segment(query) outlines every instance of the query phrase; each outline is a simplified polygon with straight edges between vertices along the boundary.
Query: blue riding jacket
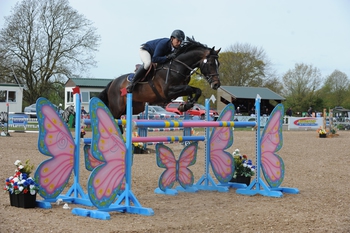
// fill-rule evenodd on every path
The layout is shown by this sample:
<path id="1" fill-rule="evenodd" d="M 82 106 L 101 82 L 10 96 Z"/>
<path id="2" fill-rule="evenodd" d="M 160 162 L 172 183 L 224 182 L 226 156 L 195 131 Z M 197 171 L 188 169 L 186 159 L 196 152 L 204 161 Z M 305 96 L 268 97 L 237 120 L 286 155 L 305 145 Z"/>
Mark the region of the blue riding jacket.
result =
<path id="1" fill-rule="evenodd" d="M 149 52 L 152 58 L 152 62 L 155 63 L 164 63 L 168 60 L 166 56 L 172 52 L 171 40 L 168 38 L 160 38 L 162 39 L 157 39 L 149 41 L 144 44 L 141 45 L 143 49 Z"/>

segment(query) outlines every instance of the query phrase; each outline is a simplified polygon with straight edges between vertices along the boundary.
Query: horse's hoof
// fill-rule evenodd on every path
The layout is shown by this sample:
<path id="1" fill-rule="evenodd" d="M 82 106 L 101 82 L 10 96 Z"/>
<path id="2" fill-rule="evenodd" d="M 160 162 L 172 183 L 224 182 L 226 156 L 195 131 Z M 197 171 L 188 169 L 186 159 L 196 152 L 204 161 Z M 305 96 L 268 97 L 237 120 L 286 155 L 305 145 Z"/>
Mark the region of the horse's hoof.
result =
<path id="1" fill-rule="evenodd" d="M 186 111 L 192 108 L 194 105 L 193 103 L 186 103 L 184 108 L 185 110 Z"/>
<path id="2" fill-rule="evenodd" d="M 185 105 L 184 104 L 180 104 L 178 108 L 179 111 L 181 112 L 185 112 L 186 110 L 185 109 Z"/>
<path id="3" fill-rule="evenodd" d="M 195 105 L 192 103 L 187 103 L 185 104 L 180 104 L 178 108 L 179 111 L 181 112 L 185 112 L 193 107 Z"/>

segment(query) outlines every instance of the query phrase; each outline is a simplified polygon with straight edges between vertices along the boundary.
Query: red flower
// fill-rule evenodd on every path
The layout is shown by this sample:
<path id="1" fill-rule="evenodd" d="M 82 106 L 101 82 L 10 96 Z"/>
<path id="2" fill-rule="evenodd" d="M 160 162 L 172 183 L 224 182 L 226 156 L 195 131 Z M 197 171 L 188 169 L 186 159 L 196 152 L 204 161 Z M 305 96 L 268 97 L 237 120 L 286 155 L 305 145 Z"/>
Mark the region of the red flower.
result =
<path id="1" fill-rule="evenodd" d="M 247 155 L 243 155 L 243 157 L 246 161 L 248 159 Z"/>
<path id="2" fill-rule="evenodd" d="M 29 190 L 25 189 L 24 188 L 23 193 L 27 193 L 28 191 Z"/>

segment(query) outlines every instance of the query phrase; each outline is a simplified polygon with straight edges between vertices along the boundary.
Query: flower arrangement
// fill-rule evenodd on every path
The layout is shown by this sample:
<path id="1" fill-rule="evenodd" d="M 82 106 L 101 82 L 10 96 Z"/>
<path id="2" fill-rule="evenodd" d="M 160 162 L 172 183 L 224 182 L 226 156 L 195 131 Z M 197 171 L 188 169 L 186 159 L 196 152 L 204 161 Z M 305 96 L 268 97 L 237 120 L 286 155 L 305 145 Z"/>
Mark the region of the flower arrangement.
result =
<path id="1" fill-rule="evenodd" d="M 134 142 L 132 143 L 134 146 L 134 148 L 139 148 L 142 152 L 143 148 L 143 142 Z M 139 137 L 138 133 L 137 132 L 133 132 L 132 135 L 134 137 Z"/>
<path id="2" fill-rule="evenodd" d="M 250 177 L 255 175 L 255 168 L 257 168 L 253 165 L 252 160 L 248 159 L 247 155 L 244 155 L 242 156 L 238 148 L 233 153 L 234 160 L 235 170 L 233 177 L 234 178 L 241 176 Z"/>
<path id="3" fill-rule="evenodd" d="M 327 134 L 327 131 L 325 129 L 321 128 L 319 128 L 318 131 L 319 134 Z"/>
<path id="4" fill-rule="evenodd" d="M 33 178 L 29 176 L 32 171 L 33 171 L 34 167 L 34 165 L 29 164 L 29 160 L 27 160 L 23 166 L 22 162 L 20 160 L 16 160 L 14 164 L 17 167 L 13 176 L 11 176 L 5 180 L 5 185 L 4 190 L 9 192 L 12 194 L 30 193 L 31 195 L 35 195 L 38 190 L 38 186 Z"/>

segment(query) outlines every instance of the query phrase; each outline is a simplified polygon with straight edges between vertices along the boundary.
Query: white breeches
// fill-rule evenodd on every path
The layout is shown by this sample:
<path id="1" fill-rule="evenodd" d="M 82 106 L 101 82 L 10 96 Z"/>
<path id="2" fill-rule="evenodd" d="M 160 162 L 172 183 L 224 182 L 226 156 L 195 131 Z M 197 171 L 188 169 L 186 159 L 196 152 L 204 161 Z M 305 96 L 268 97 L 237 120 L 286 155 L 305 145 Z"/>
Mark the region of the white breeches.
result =
<path id="1" fill-rule="evenodd" d="M 148 70 L 149 66 L 150 68 L 151 62 L 151 55 L 148 53 L 149 52 L 143 49 L 139 49 L 141 50 L 139 51 L 141 60 L 143 63 L 144 69 L 147 70 Z"/>

